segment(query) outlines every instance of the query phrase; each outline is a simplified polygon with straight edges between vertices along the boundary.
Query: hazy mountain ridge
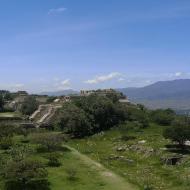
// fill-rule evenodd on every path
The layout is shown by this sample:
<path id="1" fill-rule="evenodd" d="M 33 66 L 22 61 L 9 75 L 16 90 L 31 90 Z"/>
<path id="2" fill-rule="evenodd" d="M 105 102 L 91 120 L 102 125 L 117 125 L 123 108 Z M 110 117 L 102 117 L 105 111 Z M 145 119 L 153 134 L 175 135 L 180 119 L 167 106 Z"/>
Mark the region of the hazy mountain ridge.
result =
<path id="1" fill-rule="evenodd" d="M 79 92 L 71 89 L 67 89 L 69 90 L 56 91 L 52 92 L 43 92 L 39 94 L 41 95 L 56 96 L 58 96 L 70 95 L 75 94 L 79 94 Z"/>
<path id="2" fill-rule="evenodd" d="M 157 82 L 151 85 L 140 88 L 128 88 L 118 89 L 118 91 L 122 92 L 129 97 L 130 100 L 138 103 L 142 103 L 151 108 L 167 108 L 169 107 L 177 110 L 186 109 L 190 109 L 190 79 L 178 79 L 180 80 L 167 81 L 163 81 Z"/>

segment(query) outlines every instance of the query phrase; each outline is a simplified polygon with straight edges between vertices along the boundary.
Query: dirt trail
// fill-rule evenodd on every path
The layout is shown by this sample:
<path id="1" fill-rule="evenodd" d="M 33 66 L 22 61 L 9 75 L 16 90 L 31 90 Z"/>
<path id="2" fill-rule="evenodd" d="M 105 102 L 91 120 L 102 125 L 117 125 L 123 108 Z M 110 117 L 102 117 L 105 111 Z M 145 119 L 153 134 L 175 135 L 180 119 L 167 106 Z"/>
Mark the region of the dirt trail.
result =
<path id="1" fill-rule="evenodd" d="M 79 152 L 75 149 L 69 146 L 64 146 L 71 150 L 72 154 L 73 154 L 79 158 L 87 165 L 97 172 L 98 173 L 99 173 L 103 180 L 103 182 L 104 180 L 109 187 L 110 185 L 110 190 L 137 190 L 139 189 L 135 186 L 127 182 L 125 179 L 106 168 L 101 164 L 91 159 L 87 156 Z"/>

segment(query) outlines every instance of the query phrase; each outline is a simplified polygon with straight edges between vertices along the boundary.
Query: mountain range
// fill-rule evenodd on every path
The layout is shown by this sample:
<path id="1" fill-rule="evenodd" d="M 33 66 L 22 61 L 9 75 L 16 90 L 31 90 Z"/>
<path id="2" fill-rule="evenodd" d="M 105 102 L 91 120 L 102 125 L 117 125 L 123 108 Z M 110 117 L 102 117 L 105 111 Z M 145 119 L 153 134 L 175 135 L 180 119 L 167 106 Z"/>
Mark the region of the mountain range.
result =
<path id="1" fill-rule="evenodd" d="M 47 92 L 43 92 L 39 94 L 41 95 L 56 96 L 64 96 L 76 94 L 80 94 L 79 93 L 78 91 L 71 90 L 73 89 L 69 89 L 67 90 L 57 91 Z"/>
<path id="2" fill-rule="evenodd" d="M 145 87 L 137 88 L 128 88 L 116 89 L 126 95 L 132 102 L 144 104 L 146 106 L 152 109 L 165 108 L 171 108 L 175 110 L 190 110 L 190 79 L 178 79 L 180 80 L 166 81 L 160 81 Z"/>
<path id="3" fill-rule="evenodd" d="M 157 109 L 161 108 L 162 109 L 171 108 L 177 111 L 186 113 L 186 111 L 190 112 L 190 79 L 177 79 L 179 80 L 165 81 L 160 81 L 150 85 L 144 87 L 138 88 L 124 88 L 116 89 L 116 90 L 121 92 L 127 96 L 131 102 L 136 103 L 140 103 L 151 109 Z M 43 92 L 39 94 L 41 95 L 58 96 L 66 95 L 79 94 L 79 92 L 71 89 L 66 90 L 51 92 Z"/>

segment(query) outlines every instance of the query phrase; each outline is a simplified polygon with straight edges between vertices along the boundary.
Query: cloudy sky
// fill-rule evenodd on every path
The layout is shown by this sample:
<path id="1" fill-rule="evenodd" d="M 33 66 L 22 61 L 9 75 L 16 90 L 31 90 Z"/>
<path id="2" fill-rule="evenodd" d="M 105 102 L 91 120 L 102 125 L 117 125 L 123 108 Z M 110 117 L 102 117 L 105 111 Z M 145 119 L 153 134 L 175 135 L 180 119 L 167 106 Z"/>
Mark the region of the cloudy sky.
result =
<path id="1" fill-rule="evenodd" d="M 81 0 L 32 0 L 28 1 L 24 0 L 0 0 L 0 89 L 8 89 L 13 91 L 22 89 L 33 92 L 63 90 L 72 88 L 77 90 L 82 89 L 107 88 L 139 86 L 144 86 L 160 80 L 169 80 L 183 78 L 190 78 L 190 0 Z"/>

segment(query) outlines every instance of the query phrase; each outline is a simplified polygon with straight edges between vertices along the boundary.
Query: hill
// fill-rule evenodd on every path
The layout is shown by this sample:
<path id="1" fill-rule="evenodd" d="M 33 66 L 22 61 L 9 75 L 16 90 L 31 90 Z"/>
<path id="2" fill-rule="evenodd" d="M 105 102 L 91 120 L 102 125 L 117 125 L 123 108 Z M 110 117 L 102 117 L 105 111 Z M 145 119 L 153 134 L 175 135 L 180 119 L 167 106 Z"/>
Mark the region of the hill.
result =
<path id="1" fill-rule="evenodd" d="M 140 88 L 128 88 L 118 89 L 118 91 L 122 92 L 129 97 L 130 100 L 137 103 L 141 103 L 146 105 L 147 107 L 152 108 L 171 108 L 177 110 L 190 110 L 190 79 L 178 79 L 180 80 L 166 81 L 160 81 L 155 83 L 151 85 Z"/>

